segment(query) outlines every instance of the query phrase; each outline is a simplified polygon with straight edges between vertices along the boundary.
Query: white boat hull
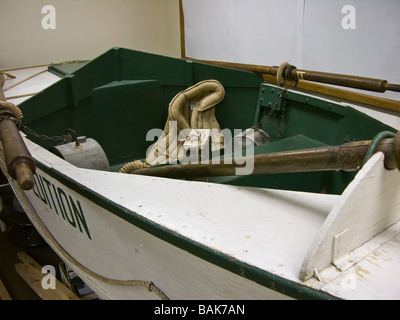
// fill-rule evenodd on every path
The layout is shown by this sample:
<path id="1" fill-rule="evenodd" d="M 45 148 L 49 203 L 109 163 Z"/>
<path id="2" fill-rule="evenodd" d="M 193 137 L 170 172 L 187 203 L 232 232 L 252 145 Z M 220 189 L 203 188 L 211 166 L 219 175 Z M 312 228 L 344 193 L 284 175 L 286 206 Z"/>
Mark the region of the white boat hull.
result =
<path id="1" fill-rule="evenodd" d="M 388 276 L 396 283 L 399 277 L 392 273 L 386 277 L 377 270 L 371 277 L 371 287 L 366 279 L 370 272 L 365 267 L 366 260 L 361 258 L 340 270 L 328 261 L 328 266 L 318 266 L 320 259 L 314 264 L 320 268 L 308 281 L 300 278 L 301 267 L 313 269 L 312 260 L 318 250 L 325 250 L 323 241 L 318 239 L 324 236 L 327 223 L 332 225 L 332 216 L 350 203 L 342 196 L 240 187 L 130 175 L 77 168 L 26 139 L 25 141 L 38 165 L 35 175 L 35 188 L 25 192 L 8 176 L 13 189 L 25 211 L 41 235 L 69 266 L 103 299 L 280 299 L 305 296 L 317 298 L 398 299 L 400 295 L 397 287 L 381 289 Z M 399 264 L 398 253 L 400 248 L 399 237 L 399 192 L 393 192 L 400 183 L 400 172 L 387 172 L 391 185 L 392 217 L 389 226 L 383 227 L 384 231 L 365 243 L 362 256 L 382 255 L 388 245 L 395 256 L 390 256 L 391 263 L 380 262 L 378 267 L 392 269 Z M 383 156 L 377 153 L 369 166 L 381 171 Z M 370 213 L 379 215 L 379 206 L 375 206 Z M 385 201 L 385 191 L 375 201 Z M 356 251 L 349 247 L 350 260 Z M 350 204 L 351 210 L 357 211 L 355 205 Z M 358 272 L 363 264 L 364 273 Z M 385 180 L 380 187 L 385 188 Z M 5 167 L 2 159 L 3 172 Z"/>
<path id="2" fill-rule="evenodd" d="M 275 299 L 298 298 L 381 299 L 400 299 L 400 275 L 397 271 L 400 266 L 400 173 L 396 170 L 388 172 L 383 168 L 383 155 L 378 153 L 371 158 L 341 195 L 334 195 L 245 187 L 192 181 L 183 181 L 77 168 L 24 137 L 25 142 L 37 165 L 34 190 L 23 191 L 13 179 L 7 176 L 16 195 L 37 230 L 60 257 L 103 299 Z M 375 111 L 371 115 L 399 129 L 398 116 L 387 113 Z M 3 155 L 0 162 L 3 172 L 7 175 Z M 47 75 L 43 82 L 53 82 L 57 80 Z"/>
<path id="3" fill-rule="evenodd" d="M 11 185 L 21 204 L 34 225 L 41 235 L 58 255 L 103 299 L 228 299 L 281 299 L 289 297 L 217 266 L 146 232 L 109 211 L 61 183 L 37 167 L 35 177 L 36 187 L 30 191 L 24 191 L 11 179 Z M 147 289 L 150 281 L 156 288 L 153 293 Z M 83 170 L 70 166 L 70 170 L 79 172 Z M 163 291 L 157 295 L 157 290 Z"/>

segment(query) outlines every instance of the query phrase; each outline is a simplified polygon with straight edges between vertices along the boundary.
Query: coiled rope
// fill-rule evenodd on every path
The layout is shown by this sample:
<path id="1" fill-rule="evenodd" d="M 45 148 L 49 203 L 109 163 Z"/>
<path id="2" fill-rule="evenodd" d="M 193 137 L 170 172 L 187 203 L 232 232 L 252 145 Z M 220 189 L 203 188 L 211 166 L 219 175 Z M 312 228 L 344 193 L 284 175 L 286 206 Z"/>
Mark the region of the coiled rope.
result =
<path id="1" fill-rule="evenodd" d="M 283 74 L 284 70 L 290 65 L 289 62 L 283 62 L 279 67 L 277 71 L 276 77 L 277 83 L 280 86 L 284 85 L 286 81 L 286 79 Z"/>
<path id="2" fill-rule="evenodd" d="M 129 173 L 135 170 L 139 169 L 146 168 L 149 166 L 150 166 L 146 161 L 142 162 L 141 160 L 136 160 L 125 164 L 119 171 L 121 173 Z"/>
<path id="3" fill-rule="evenodd" d="M 23 114 L 19 107 L 14 104 L 10 102 L 4 101 L 0 101 L 0 109 L 5 109 L 13 113 L 13 114 L 16 118 L 17 119 L 21 121 L 23 120 Z"/>

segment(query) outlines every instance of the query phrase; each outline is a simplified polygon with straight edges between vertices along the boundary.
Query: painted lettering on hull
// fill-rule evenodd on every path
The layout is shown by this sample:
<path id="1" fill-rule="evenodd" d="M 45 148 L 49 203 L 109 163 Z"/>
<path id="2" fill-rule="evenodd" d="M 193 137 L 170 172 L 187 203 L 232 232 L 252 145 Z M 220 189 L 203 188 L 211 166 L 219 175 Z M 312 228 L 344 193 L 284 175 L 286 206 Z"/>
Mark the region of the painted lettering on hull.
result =
<path id="1" fill-rule="evenodd" d="M 60 187 L 56 186 L 45 177 L 37 173 L 34 174 L 35 185 L 33 191 L 37 198 L 41 200 L 50 210 L 63 218 L 71 226 L 80 230 L 80 232 L 85 233 L 90 240 L 91 237 L 80 202 L 72 197 Z"/>

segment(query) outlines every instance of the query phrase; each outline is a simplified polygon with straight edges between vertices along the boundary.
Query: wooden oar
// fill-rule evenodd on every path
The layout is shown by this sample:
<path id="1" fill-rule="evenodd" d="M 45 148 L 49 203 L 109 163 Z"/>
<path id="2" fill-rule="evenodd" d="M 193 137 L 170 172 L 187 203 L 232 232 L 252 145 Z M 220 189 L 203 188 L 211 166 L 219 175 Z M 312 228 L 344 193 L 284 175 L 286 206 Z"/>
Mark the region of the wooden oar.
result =
<path id="1" fill-rule="evenodd" d="M 243 168 L 251 162 L 248 161 L 254 161 L 254 170 L 249 174 L 269 174 L 278 173 L 301 172 L 323 171 L 336 170 L 353 171 L 358 170 L 362 167 L 365 158 L 373 141 L 369 140 L 348 143 L 337 146 L 332 146 L 317 148 L 271 153 L 244 157 L 246 158 L 238 158 L 240 164 L 234 163 L 234 157 L 232 163 L 220 163 L 194 164 L 179 164 L 151 167 L 135 170 L 130 173 L 162 177 L 179 178 L 208 177 L 215 176 L 232 176 L 237 175 L 237 168 Z M 385 167 L 390 170 L 400 168 L 400 130 L 394 138 L 385 139 L 379 142 L 373 152 L 383 152 L 385 156 Z"/>
<path id="2" fill-rule="evenodd" d="M 400 112 L 400 101 L 385 98 L 343 89 L 337 87 L 329 86 L 315 82 L 301 80 L 294 82 L 286 82 L 285 85 L 292 87 L 296 87 L 300 89 L 334 97 L 347 100 L 353 102 L 369 105 L 375 108 L 377 107 L 392 111 Z M 273 75 L 270 71 L 270 67 L 247 64 L 224 62 L 205 60 L 200 60 L 187 57 L 185 59 L 217 66 L 253 72 L 261 74 L 263 80 L 272 83 L 277 83 L 276 73 Z"/>
<path id="3" fill-rule="evenodd" d="M 283 78 L 289 81 L 304 80 L 342 86 L 359 89 L 380 92 L 385 92 L 386 90 L 400 92 L 400 84 L 391 84 L 384 80 L 372 78 L 355 76 L 306 70 L 298 69 L 294 66 L 288 64 L 281 69 L 277 66 L 265 66 L 259 65 L 216 61 L 192 59 L 193 58 L 186 58 L 186 59 L 199 62 L 231 68 L 254 72 L 261 74 L 267 74 L 275 76 L 279 73 L 283 76 Z"/>
<path id="4" fill-rule="evenodd" d="M 4 155 L 8 173 L 12 178 L 17 180 L 23 190 L 29 190 L 33 188 L 34 182 L 33 174 L 35 171 L 35 163 L 23 141 L 15 122 L 11 119 L 15 116 L 9 111 L 5 109 L 0 109 L 0 140 L 2 143 Z M 0 74 L 0 101 L 6 101 L 6 99 L 3 92 L 4 78 L 3 74 Z"/>

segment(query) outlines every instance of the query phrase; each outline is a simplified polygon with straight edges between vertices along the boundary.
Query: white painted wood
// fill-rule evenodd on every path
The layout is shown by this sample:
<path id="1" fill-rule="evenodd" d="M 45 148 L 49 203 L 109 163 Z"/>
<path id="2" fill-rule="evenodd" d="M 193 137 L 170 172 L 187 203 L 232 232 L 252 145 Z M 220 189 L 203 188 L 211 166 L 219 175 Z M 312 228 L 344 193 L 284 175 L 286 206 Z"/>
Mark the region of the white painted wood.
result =
<path id="1" fill-rule="evenodd" d="M 90 240 L 77 229 L 72 227 L 39 199 L 30 192 L 26 192 L 26 197 L 19 192 L 20 200 L 35 226 L 53 248 L 94 291 L 103 299 L 159 299 L 154 293 L 148 292 L 146 287 L 123 286 L 105 283 L 83 270 L 76 261 L 98 274 L 111 279 L 126 280 L 144 280 L 151 281 L 172 299 L 283 299 L 285 296 L 251 281 L 216 266 L 149 234 L 107 211 L 93 203 L 86 200 L 70 189 L 63 186 L 62 188 L 67 194 L 80 201 L 85 213 L 93 240 Z M 68 254 L 63 253 L 55 243 L 51 241 L 44 230 L 44 224 L 57 241 Z M 57 185 L 56 181 L 38 169 L 39 176 L 47 178 L 52 184 Z M 13 185 L 16 191 L 21 191 L 18 186 Z"/>
<path id="2" fill-rule="evenodd" d="M 365 255 L 362 260 L 352 266 L 321 288 L 322 291 L 333 294 L 340 292 L 340 296 L 344 299 L 358 299 L 375 300 L 379 299 L 386 300 L 400 300 L 400 291 L 398 285 L 400 282 L 400 274 L 398 271 L 400 267 L 400 223 L 397 223 L 389 228 L 391 232 L 386 232 L 385 238 L 391 240 L 384 242 L 384 237 L 381 237 L 381 245 L 375 250 L 369 250 L 368 253 L 364 252 Z M 395 233 L 398 236 L 391 238 Z"/>
<path id="3" fill-rule="evenodd" d="M 277 274 L 285 274 L 289 279 L 297 281 L 299 269 L 309 246 L 322 225 L 326 216 L 336 203 L 338 196 L 332 195 L 297 192 L 214 184 L 209 183 L 120 174 L 111 172 L 100 172 L 92 170 L 77 169 L 42 148 L 37 156 L 42 161 L 48 161 L 59 168 L 61 172 L 129 210 L 136 212 L 145 218 L 209 247 L 228 254 L 237 259 Z M 30 149 L 32 143 L 27 141 Z M 62 167 L 56 165 L 62 162 Z"/>
<path id="4" fill-rule="evenodd" d="M 369 160 L 345 190 L 339 201 L 326 220 L 318 236 L 313 242 L 301 269 L 300 278 L 305 280 L 313 276 L 315 270 L 320 271 L 332 263 L 341 268 L 339 260 L 344 256 L 399 220 L 400 216 L 400 173 L 396 170 L 389 171 L 384 168 L 383 161 L 384 157 L 382 153 L 377 153 Z"/>
<path id="5" fill-rule="evenodd" d="M 309 247 L 332 216 L 347 206 L 349 202 L 347 191 L 341 196 L 326 195 L 266 189 L 241 187 L 105 172 L 77 168 L 27 140 L 27 145 L 35 159 L 57 170 L 66 177 L 76 181 L 93 191 L 126 209 L 127 216 L 131 210 L 144 219 L 169 230 L 198 244 L 227 255 L 248 265 L 302 285 L 320 290 L 341 298 L 351 298 L 360 293 L 345 294 L 347 279 L 340 282 L 344 290 L 331 290 L 329 284 L 337 278 L 346 274 L 355 263 L 364 263 L 363 258 L 394 237 L 390 228 L 365 244 L 363 253 L 358 254 L 359 258 L 339 271 L 320 270 L 321 281 L 311 280 L 303 283 L 298 277 L 301 265 Z M 90 232 L 91 240 L 85 233 L 74 227 L 51 207 L 50 192 L 47 196 L 47 204 L 36 194 L 45 194 L 37 189 L 25 193 L 12 182 L 13 187 L 33 223 L 42 235 L 60 255 L 95 292 L 105 299 L 147 299 L 159 298 L 144 287 L 123 286 L 105 283 L 84 270 L 87 268 L 99 275 L 113 279 L 153 281 L 168 297 L 175 299 L 256 299 L 283 298 L 282 295 L 249 280 L 221 268 L 136 227 L 84 197 L 38 169 L 36 176 L 46 179 L 50 188 L 62 188 L 68 197 L 80 202 Z M 377 169 L 383 162 L 382 156 L 378 154 L 369 161 L 365 168 L 349 187 L 359 186 L 361 193 L 365 195 L 367 183 L 362 185 L 369 173 L 374 172 L 370 177 L 386 185 L 392 180 L 386 171 Z M 382 288 L 376 279 L 365 296 L 378 296 Z M 333 232 L 339 241 L 346 240 L 346 233 Z M 337 248 L 340 257 L 347 247 L 339 244 Z M 396 189 L 394 185 L 379 195 L 384 196 Z M 377 201 L 380 212 L 386 212 L 387 208 Z M 332 249 L 327 248 L 328 258 L 332 259 Z M 46 184 L 39 183 L 36 188 L 46 188 Z M 358 211 L 347 208 L 347 214 Z M 43 230 L 47 229 L 55 242 Z M 394 203 L 386 203 L 389 209 Z M 374 278 L 379 279 L 378 273 Z"/>
<path id="6" fill-rule="evenodd" d="M 129 175 L 76 168 L 26 139 L 26 144 L 35 158 L 110 200 L 117 203 L 128 211 L 135 212 L 145 219 L 157 224 L 212 250 L 223 253 L 248 265 L 297 282 L 299 269 L 307 249 L 320 228 L 327 214 L 335 204 L 338 196 L 230 186 L 197 182 Z M 104 276 L 120 279 L 140 279 L 152 281 L 173 298 L 211 298 L 222 299 L 283 297 L 268 289 L 225 270 L 162 241 L 99 207 L 38 169 L 37 175 L 50 182 L 50 186 L 61 187 L 67 195 L 80 201 L 92 239 L 72 226 L 34 194 L 41 192 L 36 189 L 24 193 L 15 189 L 31 218 L 35 211 L 40 219 L 34 223 L 39 229 L 41 220 L 61 246 L 79 262 Z M 100 295 L 112 298 L 126 296 L 132 298 L 141 296 L 131 293 L 140 289 L 116 288 L 101 284 L 97 288 Z M 82 274 L 93 285 L 96 281 Z M 82 272 L 74 269 L 81 277 Z M 68 264 L 74 265 L 66 259 Z"/>
<path id="7" fill-rule="evenodd" d="M 5 77 L 5 82 L 3 87 L 5 96 L 8 101 L 17 105 L 25 100 L 30 98 L 32 96 L 27 96 L 23 97 L 10 99 L 10 97 L 13 97 L 21 95 L 35 93 L 39 92 L 43 90 L 60 79 L 61 78 L 47 71 L 47 66 L 39 67 L 27 68 L 12 70 L 6 72 L 16 77 L 14 79 Z M 26 79 L 27 80 L 15 86 L 14 85 Z M 39 74 L 35 76 L 35 74 Z"/>

